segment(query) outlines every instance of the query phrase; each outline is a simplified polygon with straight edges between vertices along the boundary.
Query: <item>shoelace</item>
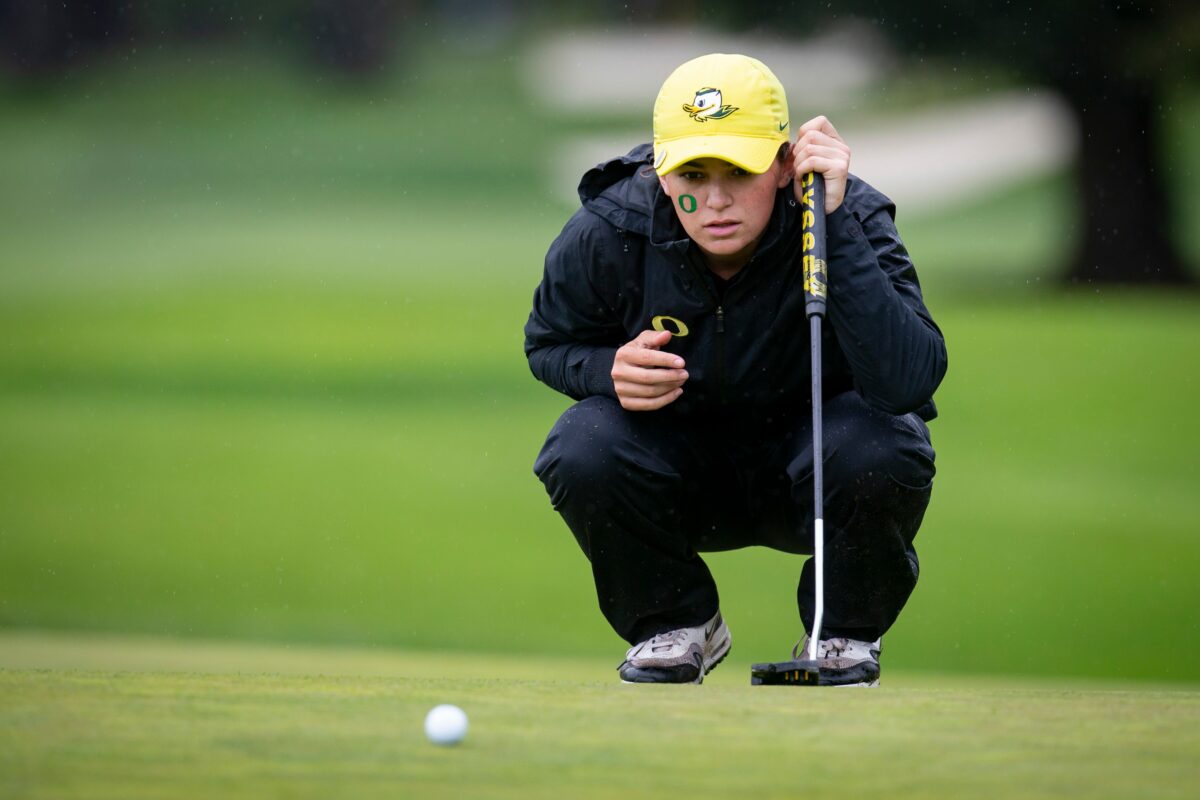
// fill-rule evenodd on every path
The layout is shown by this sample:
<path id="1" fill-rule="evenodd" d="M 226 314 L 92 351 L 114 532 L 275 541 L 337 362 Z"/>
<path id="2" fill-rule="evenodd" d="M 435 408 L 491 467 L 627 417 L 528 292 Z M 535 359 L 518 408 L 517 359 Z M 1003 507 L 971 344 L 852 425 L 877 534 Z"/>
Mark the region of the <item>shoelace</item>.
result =
<path id="1" fill-rule="evenodd" d="M 682 640 L 686 636 L 686 632 L 682 629 L 675 630 L 655 635 L 651 640 L 648 647 L 652 651 L 658 647 L 663 646 L 673 647 L 681 644 Z"/>
<path id="2" fill-rule="evenodd" d="M 833 638 L 826 640 L 822 640 L 821 645 L 823 652 L 822 656 L 826 658 L 833 657 L 840 657 L 849 646 L 849 641 L 845 638 Z"/>
<path id="3" fill-rule="evenodd" d="M 849 640 L 842 637 L 837 637 L 818 641 L 817 658 L 822 659 L 833 657 L 840 657 L 849 646 Z M 798 660 L 803 655 L 807 655 L 808 647 L 808 641 L 805 637 L 792 650 L 793 659 Z"/>

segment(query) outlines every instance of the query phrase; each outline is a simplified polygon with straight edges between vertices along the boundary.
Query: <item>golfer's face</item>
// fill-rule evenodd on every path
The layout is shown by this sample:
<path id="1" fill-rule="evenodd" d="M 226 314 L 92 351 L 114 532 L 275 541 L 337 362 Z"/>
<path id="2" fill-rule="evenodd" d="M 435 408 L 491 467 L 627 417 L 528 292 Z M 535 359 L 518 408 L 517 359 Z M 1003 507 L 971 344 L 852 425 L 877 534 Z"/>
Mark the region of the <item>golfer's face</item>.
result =
<path id="1" fill-rule="evenodd" d="M 687 234 L 708 254 L 720 260 L 750 258 L 770 218 L 777 189 L 786 184 L 787 176 L 779 161 L 775 161 L 767 172 L 759 174 L 751 173 L 726 161 L 713 158 L 703 158 L 683 164 L 662 179 L 664 190 L 672 198 L 676 212 Z"/>

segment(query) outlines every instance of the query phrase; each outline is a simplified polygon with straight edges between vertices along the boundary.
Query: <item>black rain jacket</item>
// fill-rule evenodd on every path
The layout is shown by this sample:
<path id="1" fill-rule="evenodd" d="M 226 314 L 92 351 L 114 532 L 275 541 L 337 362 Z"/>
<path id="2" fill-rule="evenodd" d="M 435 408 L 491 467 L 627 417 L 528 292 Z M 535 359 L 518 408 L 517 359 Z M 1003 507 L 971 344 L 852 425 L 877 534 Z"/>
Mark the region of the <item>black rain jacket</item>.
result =
<path id="1" fill-rule="evenodd" d="M 811 405 L 811 361 L 800 254 L 800 210 L 790 184 L 779 191 L 771 218 L 754 256 L 721 293 L 698 248 L 685 233 L 652 168 L 652 147 L 642 144 L 623 156 L 598 165 L 584 175 L 578 190 L 582 204 L 550 247 L 525 331 L 525 351 L 533 374 L 545 384 L 577 400 L 594 395 L 616 397 L 611 374 L 616 349 L 651 327 L 653 318 L 666 315 L 686 325 L 686 335 L 675 335 L 664 349 L 683 357 L 689 376 L 680 398 L 663 409 L 686 415 L 792 412 Z M 948 368 L 944 338 L 924 304 L 915 269 L 894 225 L 895 204 L 871 186 L 851 175 L 843 204 L 827 218 L 828 299 L 822 346 L 823 392 L 827 398 L 854 389 L 873 407 L 897 415 L 915 411 L 926 421 L 937 415 L 932 396 Z"/>

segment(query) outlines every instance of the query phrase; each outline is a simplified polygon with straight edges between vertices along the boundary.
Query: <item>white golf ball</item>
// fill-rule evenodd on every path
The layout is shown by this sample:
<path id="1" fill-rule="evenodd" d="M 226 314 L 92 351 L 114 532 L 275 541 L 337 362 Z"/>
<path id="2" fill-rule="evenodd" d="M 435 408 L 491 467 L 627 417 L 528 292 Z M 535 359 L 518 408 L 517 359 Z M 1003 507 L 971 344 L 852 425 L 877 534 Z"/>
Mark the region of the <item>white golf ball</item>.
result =
<path id="1" fill-rule="evenodd" d="M 453 745 L 459 743 L 466 736 L 468 728 L 468 718 L 464 711 L 455 705 L 443 704 L 435 707 L 427 714 L 424 724 L 426 736 L 433 743 L 439 745 Z"/>

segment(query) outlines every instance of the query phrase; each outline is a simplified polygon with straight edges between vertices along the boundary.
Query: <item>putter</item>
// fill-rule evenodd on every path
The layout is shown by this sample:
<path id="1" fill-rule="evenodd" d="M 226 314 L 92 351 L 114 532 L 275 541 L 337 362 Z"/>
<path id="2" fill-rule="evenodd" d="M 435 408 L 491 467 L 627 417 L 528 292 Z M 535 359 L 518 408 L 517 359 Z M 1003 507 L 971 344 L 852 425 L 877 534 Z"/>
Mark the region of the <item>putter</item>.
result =
<path id="1" fill-rule="evenodd" d="M 751 671 L 751 685 L 820 686 L 820 672 L 817 653 L 822 623 L 824 602 L 823 459 L 822 410 L 821 325 L 825 311 L 827 290 L 826 244 L 824 203 L 825 191 L 823 176 L 809 171 L 802 182 L 802 258 L 806 314 L 810 323 L 812 377 L 813 461 L 814 503 L 813 556 L 815 564 L 815 606 L 813 628 L 809 637 L 807 653 L 793 654 L 803 656 L 795 660 L 752 664 Z"/>

